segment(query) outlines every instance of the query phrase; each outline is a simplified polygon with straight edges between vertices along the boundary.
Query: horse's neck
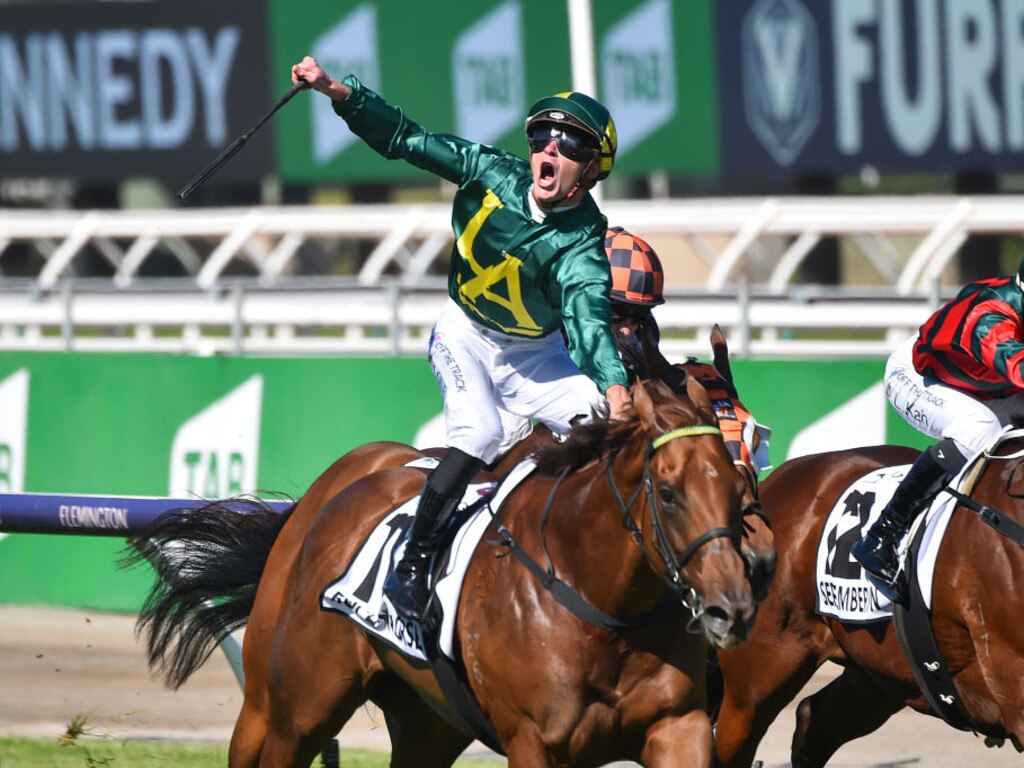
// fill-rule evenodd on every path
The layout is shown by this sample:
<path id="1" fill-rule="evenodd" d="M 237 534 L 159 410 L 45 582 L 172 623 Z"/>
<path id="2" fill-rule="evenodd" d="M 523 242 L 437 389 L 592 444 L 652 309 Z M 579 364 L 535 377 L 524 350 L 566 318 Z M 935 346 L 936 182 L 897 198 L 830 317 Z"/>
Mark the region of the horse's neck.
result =
<path id="1" fill-rule="evenodd" d="M 602 462 L 571 477 L 565 483 L 568 503 L 551 511 L 546 537 L 549 547 L 554 540 L 565 544 L 558 555 L 552 550 L 556 571 L 564 567 L 566 576 L 588 601 L 606 612 L 621 618 L 643 614 L 655 607 L 664 598 L 665 584 L 655 573 L 625 523 L 622 510 L 610 483 L 606 464 Z M 647 499 L 642 490 L 633 498 L 642 482 L 642 471 L 619 471 L 615 480 L 621 502 L 628 505 L 633 500 L 629 514 L 642 531 Z M 620 456 L 619 465 L 633 463 Z"/>

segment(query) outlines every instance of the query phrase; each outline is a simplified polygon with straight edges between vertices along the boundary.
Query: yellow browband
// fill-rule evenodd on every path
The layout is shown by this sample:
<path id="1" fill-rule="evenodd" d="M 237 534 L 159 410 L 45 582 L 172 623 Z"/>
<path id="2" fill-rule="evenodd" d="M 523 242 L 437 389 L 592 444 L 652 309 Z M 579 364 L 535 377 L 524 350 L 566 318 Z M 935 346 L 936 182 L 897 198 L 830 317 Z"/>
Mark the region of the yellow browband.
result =
<path id="1" fill-rule="evenodd" d="M 666 443 L 678 438 L 693 436 L 710 435 L 722 435 L 721 430 L 716 427 L 704 425 L 696 425 L 694 426 L 684 427 L 669 431 L 652 441 L 652 450 L 656 450 Z"/>

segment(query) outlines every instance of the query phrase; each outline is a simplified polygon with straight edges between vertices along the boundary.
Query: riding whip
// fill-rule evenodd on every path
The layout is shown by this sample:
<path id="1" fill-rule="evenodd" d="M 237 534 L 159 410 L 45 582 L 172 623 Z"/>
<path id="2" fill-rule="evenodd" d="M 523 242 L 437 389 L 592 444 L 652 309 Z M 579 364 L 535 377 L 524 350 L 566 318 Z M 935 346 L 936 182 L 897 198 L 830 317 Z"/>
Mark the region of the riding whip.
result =
<path id="1" fill-rule="evenodd" d="M 188 196 L 218 170 L 243 147 L 254 132 L 258 129 L 278 110 L 300 91 L 310 87 L 306 81 L 296 84 L 283 96 L 276 103 L 260 120 L 247 131 L 228 146 L 178 191 L 179 198 L 184 199 Z"/>

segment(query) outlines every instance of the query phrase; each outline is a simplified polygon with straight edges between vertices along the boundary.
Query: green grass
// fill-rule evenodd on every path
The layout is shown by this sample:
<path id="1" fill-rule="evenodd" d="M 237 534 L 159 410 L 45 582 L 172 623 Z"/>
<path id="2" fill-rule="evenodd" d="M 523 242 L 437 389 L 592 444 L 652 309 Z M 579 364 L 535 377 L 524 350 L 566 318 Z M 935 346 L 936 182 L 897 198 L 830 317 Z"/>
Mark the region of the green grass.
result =
<path id="1" fill-rule="evenodd" d="M 0 768 L 224 768 L 227 764 L 227 745 L 186 742 L 132 740 L 126 741 L 84 735 L 88 732 L 70 728 L 61 740 L 46 739 L 0 738 Z M 389 755 L 379 752 L 343 749 L 341 757 L 342 768 L 386 768 L 389 763 Z M 506 765 L 505 760 L 460 759 L 455 765 L 459 768 L 495 768 Z M 313 765 L 321 766 L 319 759 Z"/>

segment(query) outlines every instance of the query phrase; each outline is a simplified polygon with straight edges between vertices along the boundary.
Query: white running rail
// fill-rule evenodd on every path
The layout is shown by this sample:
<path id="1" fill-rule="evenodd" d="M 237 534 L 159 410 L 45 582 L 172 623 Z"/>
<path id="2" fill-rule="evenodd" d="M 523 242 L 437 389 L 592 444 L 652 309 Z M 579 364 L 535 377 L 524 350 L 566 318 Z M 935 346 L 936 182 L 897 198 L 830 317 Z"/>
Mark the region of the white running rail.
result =
<path id="1" fill-rule="evenodd" d="M 445 297 L 443 272 L 451 245 L 450 206 L 437 204 L 130 211 L 0 211 L 0 350 L 167 351 L 201 354 L 419 354 L 425 350 L 429 329 Z M 667 303 L 656 311 L 669 353 L 707 355 L 706 331 L 715 321 L 728 331 L 735 353 L 743 355 L 883 355 L 918 325 L 958 281 L 955 268 L 961 246 L 974 235 L 1022 236 L 1024 196 L 968 197 L 735 198 L 605 202 L 602 207 L 611 222 L 658 242 L 670 278 Z M 842 289 L 797 282 L 801 266 L 823 238 L 838 238 L 845 262 L 862 262 L 856 273 L 869 276 L 862 286 L 846 282 Z M 106 263 L 110 277 L 81 277 L 83 252 Z M 180 274 L 175 278 L 148 277 L 154 260 Z M 950 269 L 954 275 L 943 288 L 939 278 Z M 671 267 L 689 264 L 682 278 Z"/>

